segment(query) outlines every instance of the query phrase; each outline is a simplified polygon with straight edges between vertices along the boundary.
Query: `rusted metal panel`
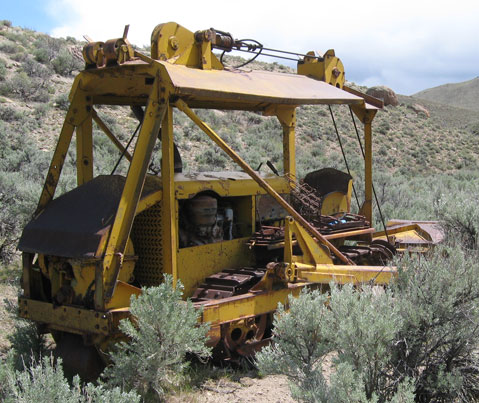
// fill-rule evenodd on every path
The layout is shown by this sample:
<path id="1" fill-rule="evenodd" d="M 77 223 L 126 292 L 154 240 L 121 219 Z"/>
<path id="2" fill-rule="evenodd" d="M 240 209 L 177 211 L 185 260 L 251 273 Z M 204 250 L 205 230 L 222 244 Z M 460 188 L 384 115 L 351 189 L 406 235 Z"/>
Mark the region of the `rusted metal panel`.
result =
<path id="1" fill-rule="evenodd" d="M 297 105 L 310 104 L 364 104 L 364 99 L 332 86 L 324 82 L 300 75 L 259 71 L 233 70 L 204 70 L 194 69 L 179 65 L 175 65 L 165 62 L 159 62 L 164 65 L 174 87 L 176 95 L 186 98 L 188 105 L 195 106 L 195 102 L 207 101 L 211 102 L 220 101 L 226 108 L 229 102 L 267 103 Z"/>
<path id="2" fill-rule="evenodd" d="M 116 212 L 125 181 L 124 177 L 116 175 L 114 176 L 99 176 L 79 187 L 55 199 L 36 217 L 29 222 L 23 232 L 19 242 L 18 249 L 24 252 L 45 254 L 50 255 L 75 258 L 94 257 L 104 234 L 109 230 Z M 147 180 L 142 194 L 144 198 L 156 190 Z"/>

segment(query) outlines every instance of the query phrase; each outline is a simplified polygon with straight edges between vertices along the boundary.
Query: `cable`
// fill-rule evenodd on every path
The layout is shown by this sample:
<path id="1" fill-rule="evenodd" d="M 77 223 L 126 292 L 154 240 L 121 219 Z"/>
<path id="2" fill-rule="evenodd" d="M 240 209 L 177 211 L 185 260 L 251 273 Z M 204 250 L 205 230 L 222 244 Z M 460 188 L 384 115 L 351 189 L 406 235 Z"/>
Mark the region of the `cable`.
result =
<path id="1" fill-rule="evenodd" d="M 230 66 L 233 68 L 238 68 L 243 67 L 248 64 L 255 60 L 259 55 L 283 59 L 285 60 L 298 61 L 298 58 L 293 58 L 275 54 L 267 53 L 263 53 L 266 51 L 285 54 L 290 55 L 294 55 L 298 57 L 305 57 L 314 58 L 322 62 L 324 58 L 319 56 L 315 56 L 299 53 L 264 47 L 261 43 L 256 40 L 252 39 L 241 39 L 234 41 L 234 45 L 229 49 L 225 49 L 224 47 L 220 46 L 215 46 L 216 48 L 224 50 L 223 51 L 220 57 L 221 64 L 223 62 L 223 57 L 226 52 L 237 51 L 247 53 L 255 53 L 255 56 L 244 63 L 237 66 Z M 228 33 L 229 37 L 232 36 Z"/>
<path id="2" fill-rule="evenodd" d="M 334 117 L 332 109 L 330 105 L 328 105 L 328 106 L 331 116 L 336 133 L 341 150 L 343 157 L 348 173 L 352 179 L 351 174 L 347 160 L 343 147 L 337 126 Z M 360 210 L 360 206 L 358 197 L 355 189 L 354 182 L 353 185 L 353 190 L 358 207 Z"/>
<path id="3" fill-rule="evenodd" d="M 375 189 L 374 184 L 372 184 L 372 188 L 378 210 L 380 217 L 381 222 L 383 226 L 386 237 L 388 242 L 390 242 L 389 240 L 389 236 L 387 231 L 385 223 L 380 204 L 379 204 L 377 196 Z M 363 158 L 364 161 L 365 159 L 365 154 L 359 134 L 359 131 L 356 124 L 354 116 L 352 111 L 351 106 L 349 106 L 350 114 L 352 119 L 356 134 L 359 144 Z"/>
<path id="4" fill-rule="evenodd" d="M 137 133 L 141 125 L 141 122 L 140 122 L 135 130 L 133 134 L 128 142 L 127 146 L 124 149 L 112 171 L 110 175 L 113 175 L 125 154 L 126 151 L 129 147 L 133 139 Z"/>
<path id="5" fill-rule="evenodd" d="M 255 56 L 243 63 L 239 65 L 235 66 L 230 66 L 233 68 L 239 68 L 243 67 L 252 62 L 261 54 L 263 49 L 263 45 L 259 42 L 253 39 L 241 39 L 241 40 L 234 41 L 240 45 L 237 46 L 245 46 L 249 49 L 248 50 L 244 50 L 239 48 L 234 50 L 236 50 L 248 53 L 253 53 L 259 47 L 259 51 L 255 54 Z M 223 65 L 223 56 L 228 51 L 224 49 L 220 57 L 220 61 Z M 256 43 L 256 45 L 246 43 L 247 41 Z"/>

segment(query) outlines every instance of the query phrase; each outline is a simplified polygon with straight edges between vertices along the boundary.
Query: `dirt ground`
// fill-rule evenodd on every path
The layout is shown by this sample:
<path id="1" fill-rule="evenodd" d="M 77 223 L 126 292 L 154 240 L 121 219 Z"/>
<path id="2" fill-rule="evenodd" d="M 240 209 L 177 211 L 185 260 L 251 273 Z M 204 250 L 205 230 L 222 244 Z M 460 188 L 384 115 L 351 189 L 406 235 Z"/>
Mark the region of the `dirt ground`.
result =
<path id="1" fill-rule="evenodd" d="M 206 382 L 198 391 L 180 394 L 167 399 L 167 403 L 178 403 L 182 402 L 201 403 L 222 403 L 226 401 L 230 403 L 250 402 L 257 403 L 285 403 L 296 402 L 291 397 L 287 380 L 285 376 L 270 376 L 263 378 L 245 376 L 236 381 L 222 379 Z"/>

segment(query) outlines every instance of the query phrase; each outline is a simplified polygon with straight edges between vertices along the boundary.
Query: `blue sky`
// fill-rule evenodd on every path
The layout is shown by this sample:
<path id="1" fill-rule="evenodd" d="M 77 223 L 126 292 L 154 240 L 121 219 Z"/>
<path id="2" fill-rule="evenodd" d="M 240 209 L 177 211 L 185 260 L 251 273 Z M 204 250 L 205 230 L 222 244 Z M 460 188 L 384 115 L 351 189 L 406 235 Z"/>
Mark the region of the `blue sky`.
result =
<path id="1" fill-rule="evenodd" d="M 45 2 L 32 0 L 22 0 L 18 1 L 12 0 L 2 0 L 0 10 L 0 18 L 10 20 L 15 25 L 43 32 L 50 32 L 52 29 L 58 22 L 47 10 Z"/>
<path id="2" fill-rule="evenodd" d="M 408 95 L 424 89 L 451 82 L 465 81 L 479 76 L 479 0 L 408 0 L 396 1 L 374 0 L 345 0 L 338 2 L 291 0 L 224 2 L 202 2 L 195 0 L 186 0 L 169 2 L 156 0 L 48 0 L 44 1 L 22 0 L 1 0 L 0 19 L 10 19 L 13 24 L 59 36 L 73 36 L 80 39 L 85 33 L 97 41 L 121 36 L 125 24 L 130 24 L 129 39 L 137 45 L 148 44 L 151 33 L 155 25 L 162 22 L 175 21 L 193 31 L 212 27 L 232 33 L 235 38 L 254 38 L 269 47 L 306 53 L 312 49 L 322 53 L 333 47 L 344 64 L 347 79 L 363 85 L 387 85 L 397 92 Z"/>

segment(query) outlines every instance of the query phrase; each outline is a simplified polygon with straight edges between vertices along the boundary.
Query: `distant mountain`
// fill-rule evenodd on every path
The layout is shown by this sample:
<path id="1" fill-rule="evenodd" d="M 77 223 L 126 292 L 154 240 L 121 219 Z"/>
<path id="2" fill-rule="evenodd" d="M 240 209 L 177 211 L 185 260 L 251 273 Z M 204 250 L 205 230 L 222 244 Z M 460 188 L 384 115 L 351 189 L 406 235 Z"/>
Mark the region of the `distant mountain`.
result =
<path id="1" fill-rule="evenodd" d="M 479 76 L 473 79 L 468 81 L 457 83 L 447 84 L 424 90 L 412 95 L 414 98 L 418 98 L 461 108 L 479 111 Z"/>

